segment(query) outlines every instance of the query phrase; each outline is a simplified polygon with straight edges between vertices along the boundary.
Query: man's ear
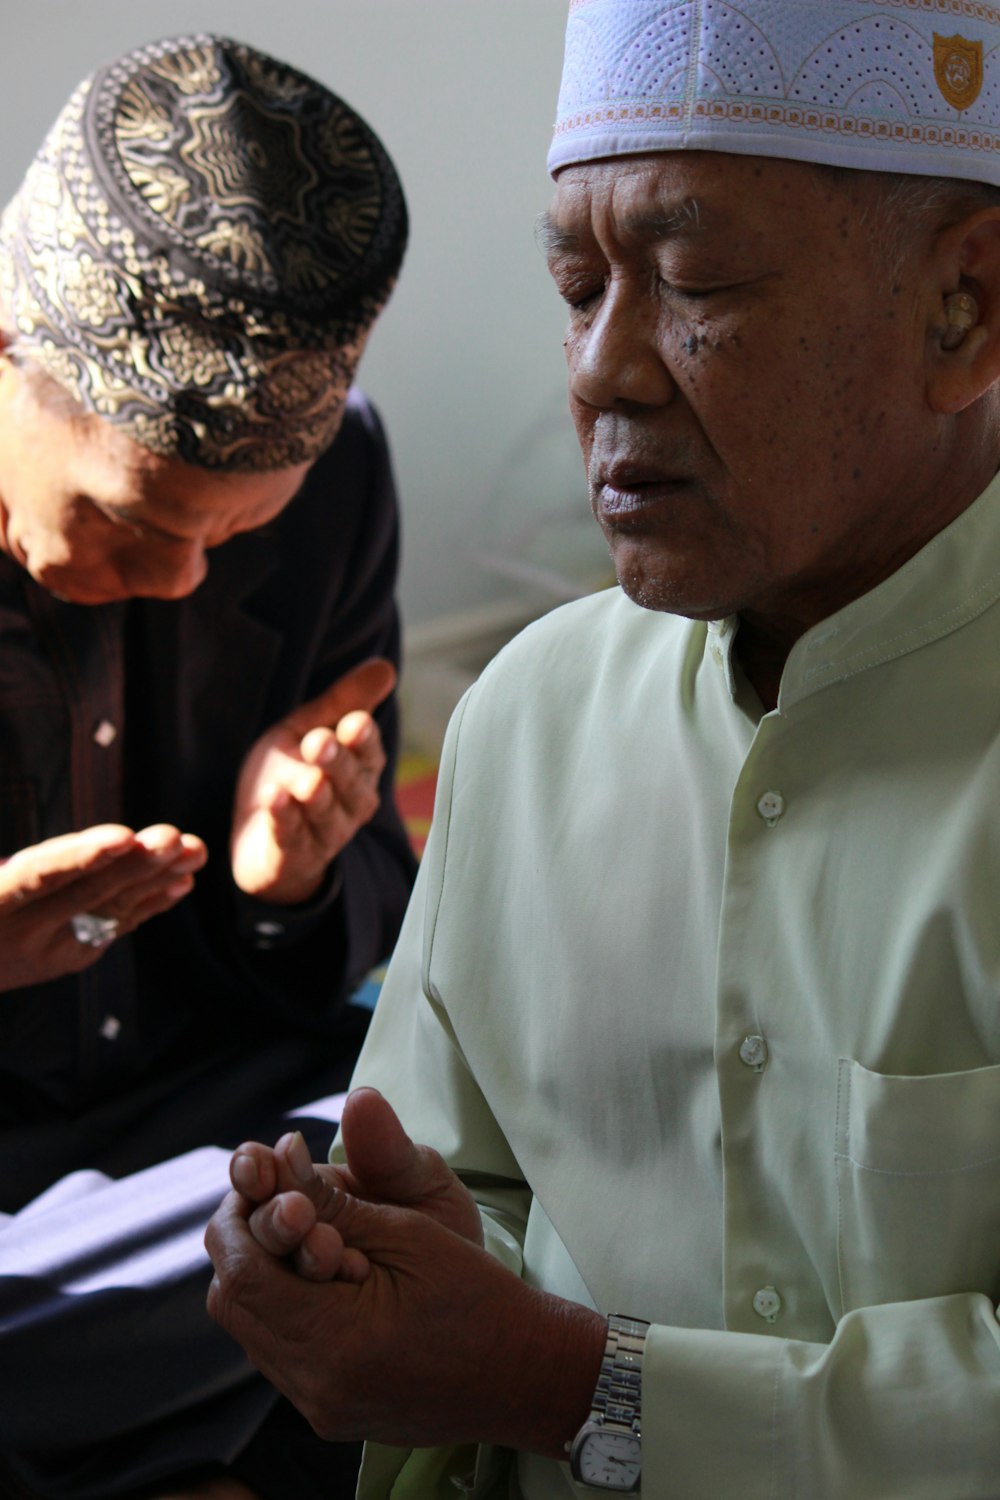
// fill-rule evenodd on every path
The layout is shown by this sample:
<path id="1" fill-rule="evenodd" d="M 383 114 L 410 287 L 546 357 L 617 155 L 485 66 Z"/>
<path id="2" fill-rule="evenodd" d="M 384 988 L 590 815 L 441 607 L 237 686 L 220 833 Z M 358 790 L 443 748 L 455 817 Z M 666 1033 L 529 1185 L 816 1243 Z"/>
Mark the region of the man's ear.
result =
<path id="1" fill-rule="evenodd" d="M 941 232 L 933 256 L 934 270 L 927 314 L 927 399 L 932 411 L 953 415 L 972 405 L 1000 380 L 1000 208 L 978 212 Z"/>

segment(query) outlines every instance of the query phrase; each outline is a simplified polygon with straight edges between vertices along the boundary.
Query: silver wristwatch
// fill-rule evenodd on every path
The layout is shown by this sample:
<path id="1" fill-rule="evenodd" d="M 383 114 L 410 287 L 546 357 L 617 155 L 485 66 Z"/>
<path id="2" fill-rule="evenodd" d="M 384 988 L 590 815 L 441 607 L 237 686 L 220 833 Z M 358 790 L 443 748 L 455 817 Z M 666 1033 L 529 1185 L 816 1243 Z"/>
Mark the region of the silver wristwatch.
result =
<path id="1" fill-rule="evenodd" d="M 610 1491 L 635 1493 L 641 1489 L 641 1381 L 643 1353 L 648 1322 L 612 1314 L 608 1320 L 607 1341 L 589 1418 L 578 1432 L 570 1448 L 570 1467 L 574 1478 L 584 1485 Z"/>

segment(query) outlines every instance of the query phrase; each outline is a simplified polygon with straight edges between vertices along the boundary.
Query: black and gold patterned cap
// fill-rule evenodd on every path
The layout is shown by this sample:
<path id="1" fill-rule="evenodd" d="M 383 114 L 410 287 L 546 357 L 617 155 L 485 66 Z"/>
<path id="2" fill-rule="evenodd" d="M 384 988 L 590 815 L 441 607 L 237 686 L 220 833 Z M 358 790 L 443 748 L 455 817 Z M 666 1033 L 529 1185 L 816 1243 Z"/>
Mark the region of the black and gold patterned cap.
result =
<path id="1" fill-rule="evenodd" d="M 199 34 L 148 45 L 100 69 L 73 93 L 0 221 L 0 324 L 13 335 L 10 358 L 44 369 L 88 410 L 106 419 L 147 449 L 207 468 L 264 471 L 312 460 L 332 441 L 365 340 L 394 283 L 406 244 L 407 212 L 396 170 L 375 134 L 348 104 L 304 74 L 239 42 Z"/>

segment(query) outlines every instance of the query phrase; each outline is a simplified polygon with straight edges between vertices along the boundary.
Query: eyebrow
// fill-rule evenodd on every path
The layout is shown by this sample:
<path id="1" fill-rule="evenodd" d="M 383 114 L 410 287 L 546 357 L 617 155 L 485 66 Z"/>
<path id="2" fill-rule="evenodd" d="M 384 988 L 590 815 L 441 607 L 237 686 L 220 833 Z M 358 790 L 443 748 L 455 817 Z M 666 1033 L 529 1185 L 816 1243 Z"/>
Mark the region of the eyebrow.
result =
<path id="1" fill-rule="evenodd" d="M 658 212 L 645 212 L 627 215 L 618 224 L 619 233 L 631 238 L 637 237 L 658 240 L 682 236 L 702 228 L 702 210 L 696 198 L 687 197 L 673 208 Z M 535 227 L 535 241 L 549 259 L 581 249 L 581 238 L 577 233 L 558 224 L 547 210 L 538 216 Z"/>
<path id="2" fill-rule="evenodd" d="M 536 217 L 534 235 L 536 243 L 543 253 L 550 259 L 559 254 L 564 254 L 579 247 L 579 236 L 564 229 L 557 225 L 549 212 L 545 210 Z"/>

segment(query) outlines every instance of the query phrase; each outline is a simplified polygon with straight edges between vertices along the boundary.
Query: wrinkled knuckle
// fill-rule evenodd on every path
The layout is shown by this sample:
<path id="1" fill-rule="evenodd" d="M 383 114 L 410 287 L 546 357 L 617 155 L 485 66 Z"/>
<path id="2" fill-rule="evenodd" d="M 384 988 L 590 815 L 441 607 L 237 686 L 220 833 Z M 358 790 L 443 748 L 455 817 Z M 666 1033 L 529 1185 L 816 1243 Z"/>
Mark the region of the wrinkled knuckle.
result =
<path id="1" fill-rule="evenodd" d="M 218 1293 L 223 1316 L 222 1321 L 226 1322 L 232 1308 L 251 1301 L 256 1289 L 255 1280 L 246 1262 L 242 1259 L 223 1255 L 216 1264 L 216 1276 L 218 1284 Z"/>

